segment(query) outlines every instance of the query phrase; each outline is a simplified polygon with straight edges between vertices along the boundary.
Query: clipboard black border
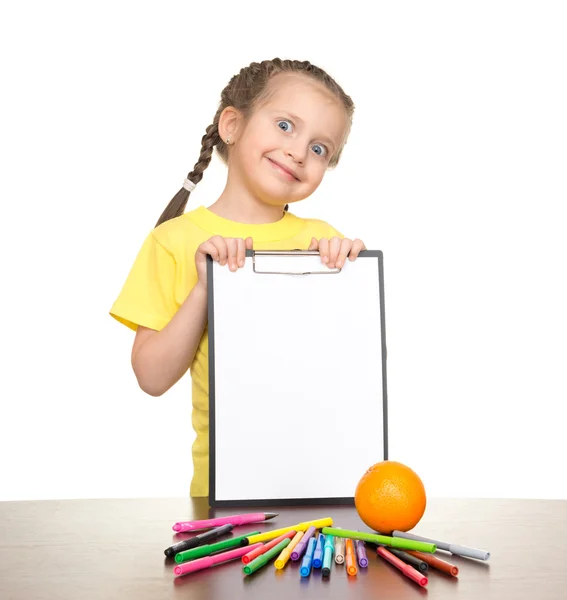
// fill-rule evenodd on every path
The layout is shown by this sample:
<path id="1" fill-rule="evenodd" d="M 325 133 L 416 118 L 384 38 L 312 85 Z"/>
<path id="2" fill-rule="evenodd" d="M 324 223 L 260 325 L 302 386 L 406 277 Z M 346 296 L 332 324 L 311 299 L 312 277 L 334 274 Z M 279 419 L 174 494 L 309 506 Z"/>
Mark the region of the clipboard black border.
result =
<path id="1" fill-rule="evenodd" d="M 215 444 L 216 440 L 215 431 L 215 363 L 214 338 L 215 334 L 214 309 L 213 258 L 207 254 L 207 295 L 209 375 L 209 490 L 208 501 L 211 508 L 295 506 L 332 505 L 341 505 L 354 506 L 354 497 L 316 498 L 277 499 L 231 500 L 216 500 L 215 469 L 216 465 Z M 359 253 L 358 258 L 377 258 L 379 274 L 379 295 L 381 323 L 382 369 L 383 395 L 383 426 L 384 460 L 388 460 L 388 416 L 387 385 L 387 356 L 385 310 L 384 270 L 383 265 L 383 250 L 363 250 Z M 254 256 L 254 250 L 246 250 L 246 259 Z"/>

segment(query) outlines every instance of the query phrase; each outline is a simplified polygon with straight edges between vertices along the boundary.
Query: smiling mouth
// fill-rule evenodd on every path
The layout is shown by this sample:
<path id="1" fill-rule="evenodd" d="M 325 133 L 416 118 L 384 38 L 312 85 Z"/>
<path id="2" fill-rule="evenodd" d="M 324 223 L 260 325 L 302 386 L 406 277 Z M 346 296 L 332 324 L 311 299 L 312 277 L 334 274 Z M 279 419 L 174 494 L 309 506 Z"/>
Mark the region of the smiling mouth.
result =
<path id="1" fill-rule="evenodd" d="M 273 167 L 277 170 L 289 180 L 292 181 L 300 181 L 298 177 L 296 177 L 293 173 L 288 170 L 284 166 L 269 158 L 268 159 Z"/>

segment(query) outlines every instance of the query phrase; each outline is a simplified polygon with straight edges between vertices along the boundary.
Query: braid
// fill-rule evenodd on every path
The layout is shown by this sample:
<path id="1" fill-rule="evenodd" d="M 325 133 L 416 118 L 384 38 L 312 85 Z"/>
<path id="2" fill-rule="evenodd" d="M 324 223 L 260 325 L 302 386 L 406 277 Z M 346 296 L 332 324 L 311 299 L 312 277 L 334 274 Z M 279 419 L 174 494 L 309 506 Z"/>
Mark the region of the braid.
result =
<path id="1" fill-rule="evenodd" d="M 187 175 L 187 179 L 196 184 L 202 180 L 203 173 L 210 163 L 215 145 L 220 141 L 218 130 L 218 119 L 220 115 L 217 114 L 213 123 L 206 130 L 206 132 L 201 141 L 201 151 L 197 162 L 194 166 L 192 171 Z M 156 227 L 168 220 L 182 215 L 186 206 L 190 194 L 189 190 L 182 187 L 175 195 L 169 203 L 156 223 Z"/>
<path id="2" fill-rule="evenodd" d="M 220 141 L 218 129 L 218 117 L 215 122 L 207 128 L 206 133 L 203 137 L 201 143 L 202 143 L 201 150 L 198 161 L 194 166 L 193 170 L 187 177 L 196 184 L 200 182 L 203 176 L 203 173 L 210 163 L 215 145 Z"/>

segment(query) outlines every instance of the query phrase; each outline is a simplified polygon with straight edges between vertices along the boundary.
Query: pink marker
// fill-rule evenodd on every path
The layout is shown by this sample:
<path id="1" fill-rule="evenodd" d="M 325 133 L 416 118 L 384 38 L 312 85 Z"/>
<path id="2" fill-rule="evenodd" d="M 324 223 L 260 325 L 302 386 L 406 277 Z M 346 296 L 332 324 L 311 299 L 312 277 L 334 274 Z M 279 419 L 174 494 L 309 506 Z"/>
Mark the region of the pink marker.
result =
<path id="1" fill-rule="evenodd" d="M 239 548 L 225 552 L 191 561 L 175 566 L 174 570 L 175 576 L 181 576 L 200 570 L 211 567 L 217 564 L 237 559 L 254 549 L 263 545 L 260 541 L 256 544 Z"/>
<path id="2" fill-rule="evenodd" d="M 205 520 L 199 520 L 187 522 L 178 522 L 173 525 L 172 529 L 177 532 L 191 532 L 218 527 L 223 525 L 230 524 L 236 526 L 268 520 L 279 515 L 276 513 L 250 513 L 246 514 L 236 515 Z"/>

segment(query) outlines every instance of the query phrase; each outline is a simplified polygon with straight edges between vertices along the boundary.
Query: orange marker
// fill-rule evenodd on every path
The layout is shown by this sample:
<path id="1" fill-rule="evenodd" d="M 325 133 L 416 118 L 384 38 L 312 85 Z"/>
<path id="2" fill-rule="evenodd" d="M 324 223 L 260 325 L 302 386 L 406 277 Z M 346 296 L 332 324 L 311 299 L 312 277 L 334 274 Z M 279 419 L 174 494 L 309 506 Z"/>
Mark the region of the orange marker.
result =
<path id="1" fill-rule="evenodd" d="M 459 572 L 458 567 L 431 554 L 423 552 L 406 550 L 404 551 L 420 559 L 425 562 L 432 567 L 456 577 Z"/>
<path id="2" fill-rule="evenodd" d="M 295 535 L 290 543 L 287 547 L 283 549 L 280 555 L 275 562 L 275 568 L 279 570 L 283 569 L 289 560 L 291 555 L 292 551 L 304 535 L 304 531 L 298 531 Z"/>
<path id="3" fill-rule="evenodd" d="M 247 564 L 262 554 L 268 551 L 277 545 L 285 539 L 292 538 L 296 535 L 296 531 L 291 530 L 272 540 L 266 544 L 256 548 L 253 550 L 242 556 L 242 563 Z"/>
<path id="4" fill-rule="evenodd" d="M 353 539 L 347 538 L 345 542 L 345 546 L 346 562 L 347 573 L 352 576 L 357 575 L 357 571 L 354 548 Z"/>

